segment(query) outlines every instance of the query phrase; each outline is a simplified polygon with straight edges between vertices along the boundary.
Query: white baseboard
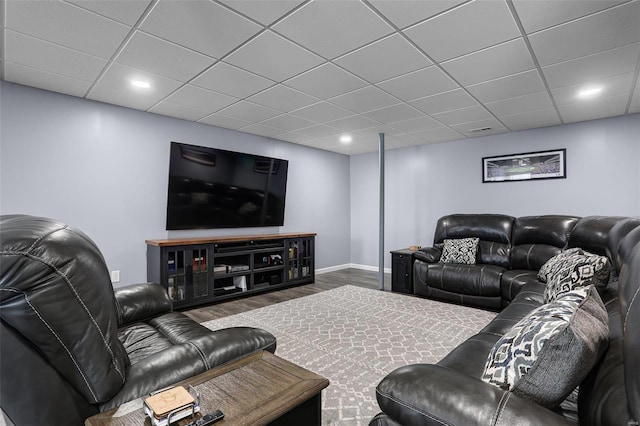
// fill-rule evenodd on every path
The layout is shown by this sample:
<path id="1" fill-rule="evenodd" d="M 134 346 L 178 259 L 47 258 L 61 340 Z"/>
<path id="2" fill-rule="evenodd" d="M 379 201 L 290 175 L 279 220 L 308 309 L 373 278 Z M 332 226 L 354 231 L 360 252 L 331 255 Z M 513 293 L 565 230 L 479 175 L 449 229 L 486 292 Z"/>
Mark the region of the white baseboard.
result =
<path id="1" fill-rule="evenodd" d="M 337 271 L 339 270 L 351 268 L 377 272 L 380 269 L 376 266 L 365 265 L 350 263 L 348 264 L 337 265 L 333 266 L 324 268 L 316 269 L 315 273 L 320 274 Z M 391 268 L 384 268 L 384 273 L 391 273 Z"/>

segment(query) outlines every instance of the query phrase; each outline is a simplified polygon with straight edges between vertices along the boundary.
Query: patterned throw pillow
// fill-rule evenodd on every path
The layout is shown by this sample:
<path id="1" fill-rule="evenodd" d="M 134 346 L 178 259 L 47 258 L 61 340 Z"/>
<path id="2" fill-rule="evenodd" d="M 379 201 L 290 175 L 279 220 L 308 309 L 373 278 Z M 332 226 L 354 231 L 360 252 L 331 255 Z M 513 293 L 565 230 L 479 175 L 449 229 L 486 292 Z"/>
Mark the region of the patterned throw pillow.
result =
<path id="1" fill-rule="evenodd" d="M 544 294 L 544 301 L 547 302 L 554 300 L 560 294 L 565 293 L 579 287 L 593 284 L 597 287 L 601 288 L 605 287 L 609 279 L 610 269 L 609 262 L 606 257 L 593 254 L 585 251 L 579 248 L 574 248 L 565 251 L 549 259 L 541 268 L 538 274 L 538 278 L 542 281 L 547 283 Z"/>
<path id="2" fill-rule="evenodd" d="M 607 312 L 598 293 L 593 286 L 586 286 L 561 295 L 553 302 L 541 306 L 522 319 L 495 344 L 488 356 L 482 380 L 531 400 L 541 405 L 551 408 L 561 403 L 585 377 L 598 360 L 608 345 L 609 332 Z"/>
<path id="3" fill-rule="evenodd" d="M 440 259 L 440 263 L 475 264 L 479 238 L 463 238 L 461 239 L 445 239 L 442 254 Z"/>

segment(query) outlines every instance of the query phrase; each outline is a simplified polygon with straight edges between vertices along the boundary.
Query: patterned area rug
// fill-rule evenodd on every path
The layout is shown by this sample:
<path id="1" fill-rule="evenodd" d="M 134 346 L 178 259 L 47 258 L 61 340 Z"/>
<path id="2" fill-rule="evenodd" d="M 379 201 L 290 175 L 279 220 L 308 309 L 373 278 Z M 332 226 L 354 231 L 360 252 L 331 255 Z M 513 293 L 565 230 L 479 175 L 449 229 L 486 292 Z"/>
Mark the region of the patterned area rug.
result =
<path id="1" fill-rule="evenodd" d="M 323 425 L 367 425 L 370 419 L 380 411 L 375 396 L 375 388 L 383 377 L 397 367 L 413 363 L 435 363 L 468 337 L 475 334 L 496 315 L 491 312 L 393 293 L 351 286 L 346 286 L 208 322 L 202 324 L 213 330 L 234 326 L 250 326 L 264 328 L 277 337 L 277 355 L 325 377 L 331 382 L 322 394 Z"/>

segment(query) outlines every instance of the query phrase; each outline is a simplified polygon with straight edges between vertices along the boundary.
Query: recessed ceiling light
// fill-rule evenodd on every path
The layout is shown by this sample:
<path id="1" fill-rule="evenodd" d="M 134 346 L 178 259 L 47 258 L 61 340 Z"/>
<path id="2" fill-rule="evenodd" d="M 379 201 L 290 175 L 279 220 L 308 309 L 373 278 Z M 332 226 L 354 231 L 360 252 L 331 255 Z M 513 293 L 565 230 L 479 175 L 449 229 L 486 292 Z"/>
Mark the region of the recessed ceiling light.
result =
<path id="1" fill-rule="evenodd" d="M 142 80 L 131 80 L 131 84 L 135 87 L 140 88 L 147 89 L 151 87 L 150 83 L 147 82 Z"/>
<path id="2" fill-rule="evenodd" d="M 347 144 L 351 142 L 352 141 L 352 137 L 349 135 L 344 135 L 340 137 L 340 142 L 344 144 Z"/>
<path id="3" fill-rule="evenodd" d="M 588 87 L 579 91 L 577 95 L 578 97 L 583 99 L 590 98 L 594 97 L 598 95 L 602 92 L 602 87 Z"/>

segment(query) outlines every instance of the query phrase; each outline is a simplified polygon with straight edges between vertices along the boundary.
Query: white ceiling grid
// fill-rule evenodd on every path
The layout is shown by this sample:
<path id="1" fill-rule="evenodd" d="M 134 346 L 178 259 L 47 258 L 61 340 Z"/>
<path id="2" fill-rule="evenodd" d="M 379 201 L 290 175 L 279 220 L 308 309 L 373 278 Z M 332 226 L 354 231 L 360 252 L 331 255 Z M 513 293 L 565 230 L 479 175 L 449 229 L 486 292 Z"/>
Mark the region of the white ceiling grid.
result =
<path id="1" fill-rule="evenodd" d="M 640 0 L 255 0 L 2 0 L 0 78 L 7 81 L 99 101 L 274 138 L 349 155 L 377 151 L 377 132 L 385 132 L 388 149 L 487 135 L 640 112 Z M 576 94 L 586 86 L 600 86 L 601 96 L 579 100 Z M 148 81 L 151 88 L 132 88 L 131 79 Z M 341 144 L 338 138 L 345 133 L 353 136 L 351 144 Z"/>

